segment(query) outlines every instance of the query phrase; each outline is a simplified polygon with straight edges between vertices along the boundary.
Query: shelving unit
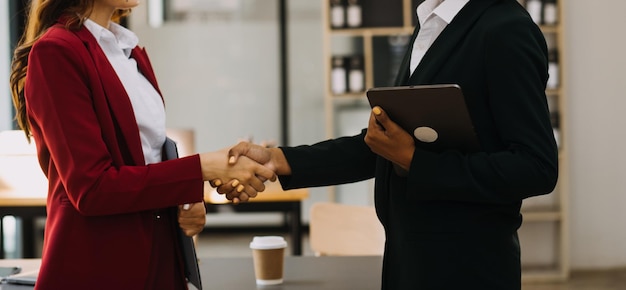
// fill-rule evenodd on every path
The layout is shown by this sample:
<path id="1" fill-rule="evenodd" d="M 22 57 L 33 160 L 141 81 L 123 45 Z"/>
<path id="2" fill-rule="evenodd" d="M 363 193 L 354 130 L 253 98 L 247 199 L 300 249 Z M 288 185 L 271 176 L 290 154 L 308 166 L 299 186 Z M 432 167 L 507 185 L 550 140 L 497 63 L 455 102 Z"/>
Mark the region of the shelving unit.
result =
<path id="1" fill-rule="evenodd" d="M 568 172 L 567 147 L 563 141 L 567 133 L 564 120 L 566 116 L 566 94 L 563 84 L 566 79 L 563 73 L 565 61 L 564 53 L 562 0 L 517 0 L 526 7 L 526 1 L 540 1 L 542 14 L 545 3 L 554 4 L 556 20 L 550 24 L 542 24 L 540 19 L 536 19 L 547 40 L 550 51 L 556 49 L 557 69 L 551 71 L 552 76 L 557 78 L 555 84 L 546 90 L 559 147 L 559 179 L 557 187 L 553 193 L 525 200 L 522 209 L 524 221 L 519 233 L 522 246 L 523 282 L 566 280 L 569 275 L 569 269 Z M 331 27 L 331 6 L 329 0 L 322 0 L 322 16 L 325 64 L 324 69 L 325 92 L 324 99 L 327 138 L 337 137 L 337 114 L 344 108 L 361 108 L 369 113 L 369 109 L 364 92 L 333 93 L 331 79 L 333 67 L 331 61 L 333 56 L 350 54 L 361 55 L 363 59 L 364 87 L 368 88 L 393 85 L 387 80 L 392 79 L 390 65 L 393 61 L 393 56 L 389 51 L 390 46 L 387 42 L 389 36 L 405 35 L 408 39 L 413 31 L 415 20 L 415 6 L 423 1 L 416 0 L 357 1 L 362 4 L 362 26 L 350 28 Z M 330 188 L 330 200 L 336 200 L 334 188 Z"/>
<path id="2" fill-rule="evenodd" d="M 322 0 L 324 50 L 323 54 L 326 58 L 324 67 L 325 77 L 325 96 L 324 100 L 326 116 L 326 127 L 327 137 L 335 137 L 335 107 L 350 104 L 357 104 L 365 100 L 365 92 L 348 92 L 336 95 L 332 92 L 330 79 L 331 73 L 331 56 L 337 55 L 337 51 L 333 51 L 333 43 L 340 38 L 344 38 L 338 42 L 346 43 L 351 41 L 356 44 L 351 53 L 362 55 L 364 67 L 364 88 L 375 87 L 378 82 L 375 78 L 374 64 L 375 54 L 374 43 L 377 38 L 395 35 L 405 35 L 410 36 L 413 30 L 413 21 L 412 8 L 418 1 L 404 0 L 382 1 L 368 1 L 369 7 L 363 7 L 363 26 L 356 28 L 332 28 L 330 22 L 331 9 L 329 0 Z M 391 21 L 368 21 L 369 12 L 376 9 L 376 5 L 389 8 Z M 375 22 L 383 22 L 383 26 L 377 26 Z M 340 55 L 346 55 L 345 49 Z M 370 2 L 381 2 L 379 4 Z"/>
<path id="3" fill-rule="evenodd" d="M 522 245 L 522 254 L 523 276 L 524 280 L 529 282 L 538 281 L 556 281 L 569 279 L 569 211 L 568 192 L 569 176 L 568 172 L 569 166 L 567 150 L 568 146 L 564 142 L 567 131 L 565 120 L 567 112 L 566 107 L 567 96 L 564 84 L 567 79 L 564 75 L 566 62 L 564 42 L 563 13 L 563 7 L 565 0 L 544 0 L 540 1 L 534 0 L 536 6 L 539 1 L 543 6 L 541 13 L 545 13 L 547 5 L 552 5 L 556 17 L 546 22 L 545 19 L 535 18 L 545 36 L 548 43 L 548 49 L 555 54 L 558 66 L 550 71 L 552 80 L 550 80 L 546 93 L 552 116 L 553 125 L 555 130 L 555 136 L 559 145 L 559 180 L 556 188 L 551 194 L 543 196 L 530 198 L 524 201 L 522 211 L 524 222 L 520 231 L 520 237 Z M 535 246 L 553 248 L 543 257 L 536 255 L 535 259 L 523 254 L 531 250 Z M 528 0 L 520 0 L 521 4 L 528 8 Z M 531 7 L 529 13 L 539 16 Z M 539 235 L 543 235 L 546 239 L 541 239 Z M 540 18 L 547 18 L 544 14 Z"/>
<path id="4" fill-rule="evenodd" d="M 381 50 L 388 50 L 390 45 L 386 42 L 388 37 L 402 35 L 408 40 L 413 31 L 415 17 L 413 11 L 419 0 L 358 1 L 362 6 L 362 23 L 361 27 L 341 28 L 331 28 L 331 9 L 329 0 L 322 0 L 322 16 L 324 49 L 323 53 L 325 57 L 324 66 L 324 78 L 325 82 L 324 95 L 324 107 L 326 123 L 326 132 L 328 138 L 339 136 L 345 129 L 340 127 L 346 125 L 336 121 L 345 113 L 355 115 L 360 118 L 358 122 L 362 128 L 366 126 L 369 113 L 369 106 L 365 97 L 365 90 L 372 87 L 391 86 L 392 83 L 384 81 L 391 78 L 388 62 L 389 52 L 381 53 Z M 338 94 L 333 93 L 330 78 L 332 71 L 331 58 L 338 55 L 342 56 L 357 55 L 362 56 L 363 62 L 364 90 L 357 92 L 349 92 Z M 373 182 L 367 181 L 357 184 L 329 187 L 329 201 L 341 201 L 342 190 L 357 191 L 364 191 L 371 196 L 368 203 L 373 205 Z M 400 57 L 403 57 L 404 47 L 402 47 Z M 363 204 L 362 200 L 353 203 Z"/>

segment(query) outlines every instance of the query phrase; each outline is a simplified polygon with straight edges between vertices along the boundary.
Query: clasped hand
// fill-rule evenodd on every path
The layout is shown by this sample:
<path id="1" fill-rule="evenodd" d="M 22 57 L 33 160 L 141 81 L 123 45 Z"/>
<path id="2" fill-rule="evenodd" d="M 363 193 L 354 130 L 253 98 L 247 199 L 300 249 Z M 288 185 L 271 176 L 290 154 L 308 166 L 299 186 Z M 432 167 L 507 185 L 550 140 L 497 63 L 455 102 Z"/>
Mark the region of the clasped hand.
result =
<path id="1" fill-rule="evenodd" d="M 262 192 L 264 188 L 263 182 L 267 180 L 276 181 L 276 175 L 277 167 L 273 159 L 273 150 L 281 150 L 276 148 L 269 148 L 265 146 L 259 145 L 244 141 L 231 148 L 228 152 L 228 165 L 235 167 L 251 162 L 263 167 L 267 170 L 270 170 L 273 174 L 269 179 L 267 175 L 258 175 L 250 176 L 252 180 L 257 186 L 249 187 L 241 180 L 236 179 L 223 183 L 222 180 L 212 180 L 211 184 L 216 187 L 219 194 L 224 194 L 227 199 L 235 203 L 247 201 L 250 198 L 256 197 L 257 192 Z"/>
<path id="2" fill-rule="evenodd" d="M 226 195 L 228 199 L 235 202 L 246 201 L 251 197 L 255 197 L 257 193 L 263 191 L 265 188 L 264 182 L 268 180 L 272 181 L 276 180 L 276 176 L 273 170 L 262 163 L 253 160 L 245 156 L 239 157 L 237 162 L 229 162 L 228 152 L 227 148 L 219 151 L 204 153 L 199 154 L 203 181 L 209 181 L 213 187 L 219 186 L 230 189 Z M 196 202 L 198 203 L 180 205 L 178 209 L 178 221 L 182 230 L 187 236 L 192 236 L 200 232 L 204 228 L 206 217 L 206 210 L 204 206 L 204 202 Z M 222 180 L 229 181 L 223 184 Z"/>
<path id="3" fill-rule="evenodd" d="M 228 149 L 224 149 L 210 153 L 204 153 L 200 155 L 204 180 L 209 181 L 212 187 L 217 187 L 220 194 L 225 194 L 226 198 L 236 203 L 242 201 L 246 201 L 250 198 L 265 190 L 264 182 L 268 180 L 275 181 L 276 177 L 274 170 L 268 162 L 264 161 L 265 155 L 256 156 L 253 152 L 237 158 L 229 158 L 231 155 Z M 259 145 L 255 145 L 262 149 L 267 149 Z M 241 143 L 252 144 L 246 142 Z"/>
<path id="4" fill-rule="evenodd" d="M 392 162 L 398 171 L 407 172 L 410 167 L 415 147 L 412 136 L 405 131 L 388 117 L 386 113 L 379 107 L 374 107 L 372 111 L 368 125 L 367 133 L 364 140 L 373 152 Z M 235 166 L 251 162 L 275 173 L 271 178 L 275 180 L 276 174 L 287 175 L 291 174 L 291 169 L 281 149 L 275 148 L 269 148 L 247 142 L 241 142 L 228 151 L 228 165 Z M 218 193 L 226 195 L 227 199 L 234 201 L 232 202 L 246 201 L 264 189 L 263 182 L 269 178 L 258 174 L 253 176 L 247 176 L 258 184 L 251 189 L 239 180 L 232 180 L 223 184 L 221 179 L 211 181 L 212 185 L 217 188 Z"/>

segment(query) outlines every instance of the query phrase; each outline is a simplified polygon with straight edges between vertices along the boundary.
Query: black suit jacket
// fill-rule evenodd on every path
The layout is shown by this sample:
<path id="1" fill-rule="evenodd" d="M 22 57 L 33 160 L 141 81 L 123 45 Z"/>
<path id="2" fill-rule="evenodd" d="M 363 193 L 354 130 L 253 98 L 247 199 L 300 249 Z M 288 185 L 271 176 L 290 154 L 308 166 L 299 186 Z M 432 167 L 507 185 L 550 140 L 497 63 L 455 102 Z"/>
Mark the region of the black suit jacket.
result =
<path id="1" fill-rule="evenodd" d="M 409 48 L 398 76 L 397 85 L 456 83 L 462 87 L 483 151 L 466 155 L 454 150 L 438 153 L 416 149 L 407 178 L 393 173 L 392 163 L 372 153 L 364 141 L 365 129 L 360 135 L 325 141 L 309 146 L 282 148 L 292 169 L 292 175 L 280 177 L 284 188 L 306 187 L 346 183 L 376 177 L 375 200 L 378 216 L 385 228 L 387 238 L 383 270 L 383 289 L 488 289 L 509 290 L 520 289 L 520 267 L 517 231 L 522 221 L 520 211 L 521 201 L 525 198 L 552 192 L 557 180 L 558 153 L 550 122 L 545 93 L 547 77 L 547 49 L 543 34 L 516 0 L 470 0 L 432 45 L 413 75 L 408 72 Z"/>

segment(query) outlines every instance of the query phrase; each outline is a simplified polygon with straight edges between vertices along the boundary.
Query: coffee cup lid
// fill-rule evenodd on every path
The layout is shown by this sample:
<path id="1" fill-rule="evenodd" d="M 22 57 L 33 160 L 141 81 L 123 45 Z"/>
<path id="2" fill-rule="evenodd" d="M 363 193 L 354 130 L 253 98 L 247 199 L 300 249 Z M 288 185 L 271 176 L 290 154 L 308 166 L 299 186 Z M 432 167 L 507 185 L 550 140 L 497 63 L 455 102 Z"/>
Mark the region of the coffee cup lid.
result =
<path id="1" fill-rule="evenodd" d="M 283 237 L 279 236 L 255 236 L 250 244 L 250 248 L 255 249 L 276 249 L 283 248 L 287 247 L 287 243 Z"/>

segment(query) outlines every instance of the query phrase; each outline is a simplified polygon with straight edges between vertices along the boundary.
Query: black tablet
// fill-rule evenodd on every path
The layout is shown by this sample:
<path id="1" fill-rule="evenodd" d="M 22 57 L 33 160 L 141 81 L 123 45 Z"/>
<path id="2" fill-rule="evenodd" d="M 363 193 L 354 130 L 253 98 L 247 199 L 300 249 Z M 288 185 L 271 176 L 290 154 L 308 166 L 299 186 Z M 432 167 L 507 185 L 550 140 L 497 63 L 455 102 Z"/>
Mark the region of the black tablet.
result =
<path id="1" fill-rule="evenodd" d="M 201 278 L 199 269 L 197 256 L 195 248 L 195 244 L 192 237 L 186 236 L 180 227 L 178 227 L 178 236 L 182 254 L 183 255 L 184 271 L 185 276 L 188 282 L 194 285 L 198 290 L 202 290 Z M 178 158 L 178 152 L 176 142 L 168 137 L 165 142 L 162 149 L 162 157 L 164 161 Z"/>
<path id="2" fill-rule="evenodd" d="M 429 85 L 373 88 L 367 91 L 367 97 L 372 108 L 379 105 L 389 116 L 392 120 L 415 137 L 416 146 L 423 149 L 438 152 L 449 150 L 458 150 L 466 153 L 480 151 L 479 142 L 470 117 L 461 88 L 455 84 L 440 84 L 436 85 Z"/>

